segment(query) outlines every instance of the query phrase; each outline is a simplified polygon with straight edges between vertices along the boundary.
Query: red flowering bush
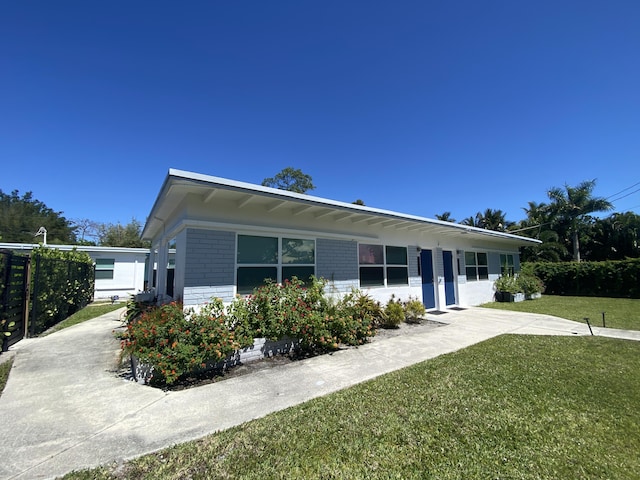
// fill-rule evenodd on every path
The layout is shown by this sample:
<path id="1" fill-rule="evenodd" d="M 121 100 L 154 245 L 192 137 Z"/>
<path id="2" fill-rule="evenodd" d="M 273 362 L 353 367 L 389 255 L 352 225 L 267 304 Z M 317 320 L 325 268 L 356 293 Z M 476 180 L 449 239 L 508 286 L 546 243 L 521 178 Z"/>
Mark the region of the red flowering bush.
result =
<path id="1" fill-rule="evenodd" d="M 144 312 L 136 322 L 130 323 L 121 338 L 122 353 L 135 355 L 142 363 L 153 365 L 158 376 L 154 380 L 172 384 L 182 375 L 204 367 L 208 361 L 221 359 L 243 346 L 252 344 L 252 337 L 244 328 L 233 328 L 232 322 L 225 316 L 222 303 L 218 300 L 204 307 L 197 313 L 192 310 L 184 311 L 181 304 L 173 302 Z"/>
<path id="2" fill-rule="evenodd" d="M 154 382 L 165 382 L 168 386 L 185 374 L 197 371 L 245 346 L 253 345 L 253 337 L 263 337 L 273 340 L 285 338 L 297 339 L 302 350 L 312 353 L 321 353 L 339 348 L 339 344 L 354 345 L 365 343 L 368 337 L 375 335 L 374 320 L 376 303 L 368 296 L 356 291 L 336 303 L 330 303 L 324 293 L 325 281 L 314 278 L 308 286 L 295 278 L 282 284 L 268 283 L 246 298 L 238 297 L 226 310 L 221 300 L 217 299 L 204 306 L 197 312 L 193 309 L 184 310 L 180 303 L 172 303 L 144 311 L 137 320 L 130 323 L 121 337 L 122 353 L 136 356 L 140 362 L 154 366 Z"/>

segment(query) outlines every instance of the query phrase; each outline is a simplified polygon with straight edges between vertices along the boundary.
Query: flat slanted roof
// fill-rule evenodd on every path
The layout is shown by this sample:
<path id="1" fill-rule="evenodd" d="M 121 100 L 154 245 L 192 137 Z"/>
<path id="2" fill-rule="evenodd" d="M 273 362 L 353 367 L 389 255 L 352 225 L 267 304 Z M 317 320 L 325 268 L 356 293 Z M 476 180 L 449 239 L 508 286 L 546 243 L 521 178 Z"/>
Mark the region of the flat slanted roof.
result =
<path id="1" fill-rule="evenodd" d="M 204 201 L 208 201 L 221 192 L 236 197 L 240 205 L 260 203 L 264 204 L 268 211 L 287 206 L 295 209 L 299 212 L 310 211 L 322 216 L 335 215 L 341 219 L 351 218 L 355 221 L 368 220 L 383 223 L 387 227 L 403 228 L 442 235 L 454 235 L 465 234 L 486 239 L 501 240 L 514 246 L 532 245 L 542 243 L 537 240 L 508 233 L 495 231 L 381 209 L 349 203 L 242 182 L 180 170 L 170 169 L 148 217 L 142 233 L 143 239 L 152 239 L 162 230 L 164 222 L 168 219 L 175 207 L 188 193 L 201 195 Z"/>

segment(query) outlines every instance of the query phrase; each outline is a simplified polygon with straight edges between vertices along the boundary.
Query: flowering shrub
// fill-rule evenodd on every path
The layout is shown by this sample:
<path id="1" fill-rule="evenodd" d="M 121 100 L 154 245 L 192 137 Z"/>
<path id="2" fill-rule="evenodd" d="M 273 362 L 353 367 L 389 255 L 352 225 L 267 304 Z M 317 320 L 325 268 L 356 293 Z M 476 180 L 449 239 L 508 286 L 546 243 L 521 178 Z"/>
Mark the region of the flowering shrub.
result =
<path id="1" fill-rule="evenodd" d="M 224 314 L 224 309 L 219 299 L 196 313 L 192 310 L 184 311 L 182 305 L 174 302 L 144 312 L 135 323 L 130 323 L 121 338 L 122 353 L 135 355 L 141 362 L 153 365 L 162 378 L 167 384 L 172 384 L 183 374 L 205 367 L 208 361 L 220 359 L 225 357 L 242 346 L 252 344 L 252 337 L 248 336 L 245 329 L 234 330 Z"/>
<path id="2" fill-rule="evenodd" d="M 273 340 L 285 338 L 297 339 L 302 350 L 309 353 L 320 353 L 337 349 L 340 344 L 357 345 L 365 343 L 368 337 L 375 335 L 374 321 L 379 312 L 379 304 L 357 290 L 332 305 L 324 294 L 325 281 L 313 278 L 309 286 L 294 278 L 281 285 L 270 282 L 245 298 L 239 296 L 225 309 L 221 300 L 215 299 L 197 312 L 192 309 L 184 310 L 182 305 L 176 302 L 143 311 L 137 319 L 129 324 L 121 339 L 122 353 L 135 355 L 142 363 L 153 365 L 158 376 L 154 381 L 163 381 L 170 385 L 183 375 L 205 367 L 210 363 L 224 358 L 238 349 L 253 344 L 253 337 L 263 337 Z"/>

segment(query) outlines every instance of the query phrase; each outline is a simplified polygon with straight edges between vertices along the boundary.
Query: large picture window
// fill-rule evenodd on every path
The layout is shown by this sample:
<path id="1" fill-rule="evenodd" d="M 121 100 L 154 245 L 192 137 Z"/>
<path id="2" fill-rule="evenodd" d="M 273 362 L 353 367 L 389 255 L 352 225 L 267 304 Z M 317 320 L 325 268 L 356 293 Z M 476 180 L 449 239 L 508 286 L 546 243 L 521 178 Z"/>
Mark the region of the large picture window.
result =
<path id="1" fill-rule="evenodd" d="M 465 252 L 465 269 L 467 280 L 468 281 L 488 280 L 488 256 L 486 252 Z"/>
<path id="2" fill-rule="evenodd" d="M 282 282 L 296 276 L 299 280 L 308 281 L 315 272 L 315 241 L 306 239 L 270 237 L 245 235 L 238 235 L 237 248 L 237 290 L 239 294 L 249 294 L 256 288 L 264 284 L 266 278 L 276 282 Z"/>
<path id="3" fill-rule="evenodd" d="M 358 253 L 359 261 L 359 265 L 360 287 L 368 287 L 402 285 L 408 285 L 408 274 L 407 247 L 388 246 L 369 244 L 360 244 Z"/>

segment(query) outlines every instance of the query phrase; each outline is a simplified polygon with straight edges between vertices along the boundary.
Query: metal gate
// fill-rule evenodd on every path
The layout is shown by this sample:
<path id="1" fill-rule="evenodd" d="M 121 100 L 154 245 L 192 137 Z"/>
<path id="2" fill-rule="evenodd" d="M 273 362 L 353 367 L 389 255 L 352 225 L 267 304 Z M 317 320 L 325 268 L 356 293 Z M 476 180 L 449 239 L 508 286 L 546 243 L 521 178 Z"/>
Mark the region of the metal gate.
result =
<path id="1" fill-rule="evenodd" d="M 11 329 L 11 334 L 8 338 L 8 344 L 3 344 L 6 346 L 11 346 L 23 338 L 25 334 L 25 328 L 26 314 L 28 307 L 28 278 L 29 258 L 25 256 L 17 255 L 9 251 L 0 251 L 0 320 L 6 320 L 6 325 L 11 322 L 15 322 L 15 326 Z"/>

